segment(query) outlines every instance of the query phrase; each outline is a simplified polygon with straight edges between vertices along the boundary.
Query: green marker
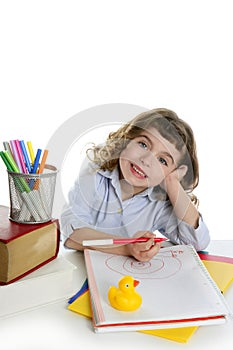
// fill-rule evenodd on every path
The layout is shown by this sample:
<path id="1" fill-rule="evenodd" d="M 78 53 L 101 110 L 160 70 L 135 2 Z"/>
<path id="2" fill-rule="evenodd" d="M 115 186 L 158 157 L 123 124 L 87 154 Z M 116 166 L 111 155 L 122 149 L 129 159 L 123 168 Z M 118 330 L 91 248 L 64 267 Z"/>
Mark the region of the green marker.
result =
<path id="1" fill-rule="evenodd" d="M 7 159 L 7 160 L 11 167 L 13 171 L 13 172 L 20 173 L 20 171 L 11 155 L 7 152 L 9 151 L 5 151 L 4 153 Z M 20 177 L 18 180 L 19 180 L 23 188 L 23 190 L 24 190 L 28 193 L 30 192 L 30 188 L 27 183 L 24 179 Z M 22 190 L 21 192 L 23 192 Z"/>
<path id="2" fill-rule="evenodd" d="M 8 171 L 13 171 L 13 170 L 5 155 L 3 151 L 0 151 L 0 155 L 7 168 Z"/>

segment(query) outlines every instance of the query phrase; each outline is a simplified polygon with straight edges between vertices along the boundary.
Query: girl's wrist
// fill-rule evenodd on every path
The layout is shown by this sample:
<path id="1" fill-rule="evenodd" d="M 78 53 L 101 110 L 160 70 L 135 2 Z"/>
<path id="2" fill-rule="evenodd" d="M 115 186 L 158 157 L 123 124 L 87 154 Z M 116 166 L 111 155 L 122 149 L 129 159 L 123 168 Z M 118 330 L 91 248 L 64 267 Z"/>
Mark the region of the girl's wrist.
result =
<path id="1" fill-rule="evenodd" d="M 169 197 L 171 193 L 178 193 L 178 192 L 180 189 L 181 185 L 178 179 L 173 176 L 169 176 L 171 175 L 167 176 L 165 180 L 164 185 L 163 187 Z"/>

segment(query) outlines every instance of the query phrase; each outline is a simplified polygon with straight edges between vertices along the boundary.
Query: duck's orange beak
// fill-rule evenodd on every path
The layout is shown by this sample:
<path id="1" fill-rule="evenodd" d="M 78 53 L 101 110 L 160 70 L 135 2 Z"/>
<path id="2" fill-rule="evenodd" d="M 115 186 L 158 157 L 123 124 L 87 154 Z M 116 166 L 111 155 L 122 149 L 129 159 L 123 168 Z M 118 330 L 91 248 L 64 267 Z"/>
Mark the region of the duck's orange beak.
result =
<path id="1" fill-rule="evenodd" d="M 134 280 L 134 287 L 136 287 L 140 282 L 138 280 Z"/>

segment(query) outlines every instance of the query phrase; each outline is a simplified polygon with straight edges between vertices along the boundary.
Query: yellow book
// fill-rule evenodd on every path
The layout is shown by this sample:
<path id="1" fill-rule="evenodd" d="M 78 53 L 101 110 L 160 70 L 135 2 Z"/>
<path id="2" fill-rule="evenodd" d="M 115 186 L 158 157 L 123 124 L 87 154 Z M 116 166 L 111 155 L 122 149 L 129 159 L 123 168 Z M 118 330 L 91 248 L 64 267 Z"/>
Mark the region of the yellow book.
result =
<path id="1" fill-rule="evenodd" d="M 233 263 L 221 262 L 215 261 L 211 261 L 203 260 L 203 262 L 209 272 L 211 276 L 218 286 L 222 293 L 224 293 L 233 281 Z"/>
<path id="2" fill-rule="evenodd" d="M 90 300 L 90 295 L 89 290 L 87 290 L 77 298 L 73 303 L 69 304 L 68 309 L 70 310 L 78 313 L 91 319 L 92 315 Z"/>

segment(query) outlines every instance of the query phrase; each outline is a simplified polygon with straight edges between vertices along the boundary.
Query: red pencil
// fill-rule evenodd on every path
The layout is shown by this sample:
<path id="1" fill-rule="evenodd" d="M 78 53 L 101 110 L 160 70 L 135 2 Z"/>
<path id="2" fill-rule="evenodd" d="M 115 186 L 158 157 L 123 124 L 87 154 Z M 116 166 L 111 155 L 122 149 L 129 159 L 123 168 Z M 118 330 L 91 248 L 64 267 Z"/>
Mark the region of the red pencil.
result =
<path id="1" fill-rule="evenodd" d="M 137 238 L 128 238 L 110 239 L 106 239 L 88 240 L 84 240 L 82 243 L 83 246 L 90 246 L 105 245 L 124 244 L 128 244 L 140 242 L 146 242 L 151 238 L 145 237 L 141 237 Z M 154 242 L 162 242 L 167 240 L 167 238 L 154 238 Z"/>

